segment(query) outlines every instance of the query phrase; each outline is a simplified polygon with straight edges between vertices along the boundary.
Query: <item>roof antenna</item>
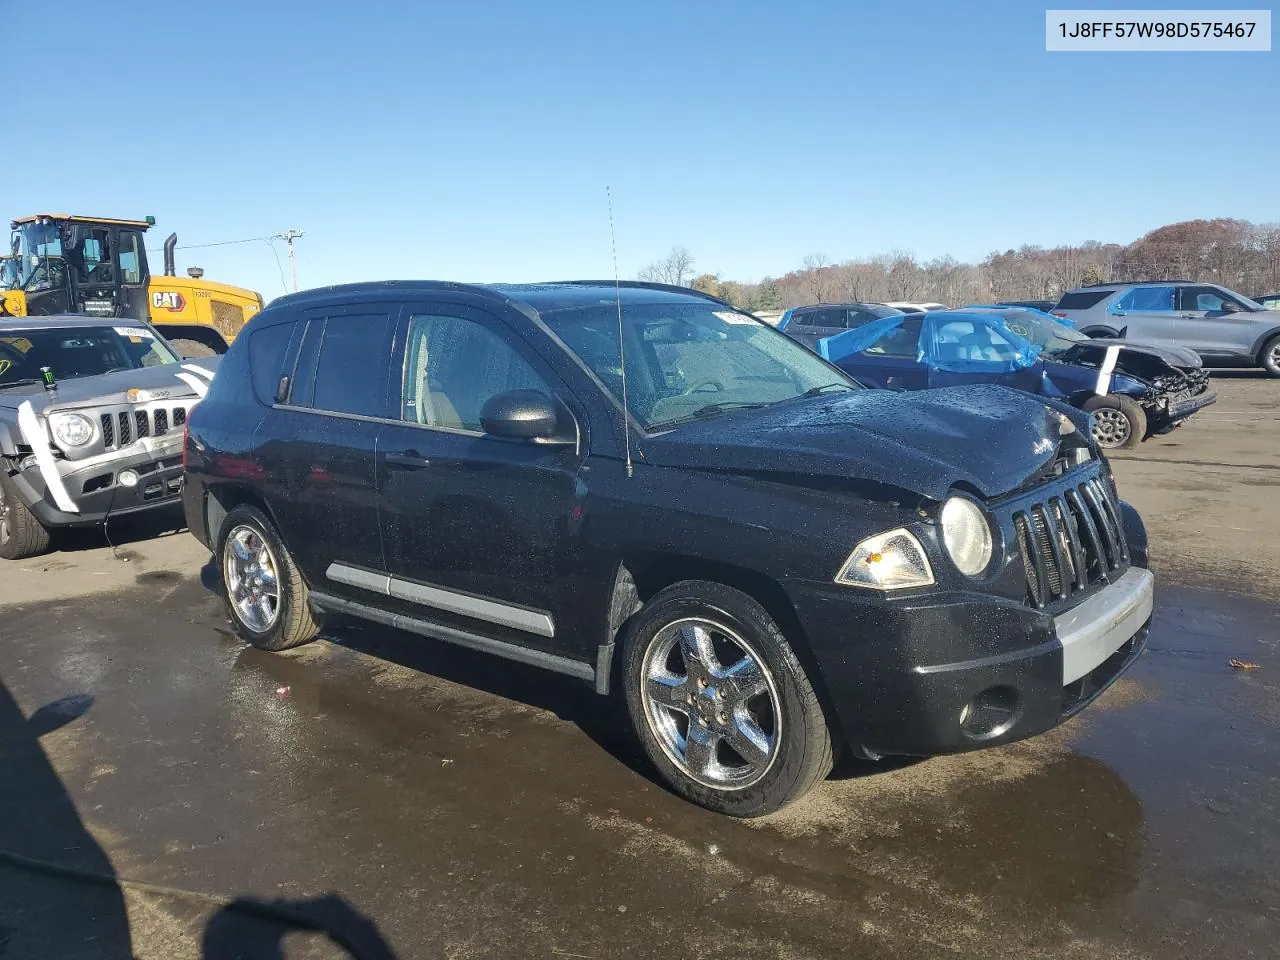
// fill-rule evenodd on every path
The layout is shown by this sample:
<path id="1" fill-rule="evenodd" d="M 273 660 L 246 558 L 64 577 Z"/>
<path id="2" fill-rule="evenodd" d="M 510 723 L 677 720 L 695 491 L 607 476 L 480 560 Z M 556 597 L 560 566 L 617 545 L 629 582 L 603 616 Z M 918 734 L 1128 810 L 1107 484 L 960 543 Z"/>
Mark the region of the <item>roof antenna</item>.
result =
<path id="1" fill-rule="evenodd" d="M 616 251 L 616 240 L 610 187 L 606 185 L 615 281 L 615 296 L 617 313 L 621 370 L 621 387 L 622 395 L 626 474 L 628 478 L 632 477 L 633 469 L 629 431 L 629 421 L 630 417 L 627 390 L 627 378 L 625 360 L 625 343 L 622 314 L 622 309 Z"/>

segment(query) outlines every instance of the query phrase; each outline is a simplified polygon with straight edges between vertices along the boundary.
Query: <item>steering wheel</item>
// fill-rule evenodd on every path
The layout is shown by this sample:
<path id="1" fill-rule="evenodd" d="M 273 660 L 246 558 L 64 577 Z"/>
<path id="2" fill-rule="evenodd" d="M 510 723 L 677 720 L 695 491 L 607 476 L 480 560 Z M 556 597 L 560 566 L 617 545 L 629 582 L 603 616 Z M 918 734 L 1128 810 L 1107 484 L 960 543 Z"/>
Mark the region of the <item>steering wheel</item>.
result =
<path id="1" fill-rule="evenodd" d="M 695 385 L 685 389 L 681 395 L 686 396 L 699 392 L 722 392 L 726 389 L 721 382 L 713 379 L 702 381 Z M 713 388 L 713 390 L 707 390 L 704 388 Z"/>

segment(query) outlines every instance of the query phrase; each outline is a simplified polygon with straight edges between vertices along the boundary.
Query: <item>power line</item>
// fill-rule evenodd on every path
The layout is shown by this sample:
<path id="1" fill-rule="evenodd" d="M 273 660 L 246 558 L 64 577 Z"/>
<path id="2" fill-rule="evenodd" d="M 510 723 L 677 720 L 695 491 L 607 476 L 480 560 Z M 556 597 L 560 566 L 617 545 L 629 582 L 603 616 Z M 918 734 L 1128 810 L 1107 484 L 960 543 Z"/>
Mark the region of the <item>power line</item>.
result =
<path id="1" fill-rule="evenodd" d="M 267 236 L 263 237 L 254 237 L 242 239 L 196 244 L 179 245 L 174 248 L 178 250 L 199 249 L 250 243 L 262 240 L 270 241 L 271 237 Z M 148 252 L 155 252 L 162 251 L 164 247 L 156 247 L 152 248 L 147 248 Z"/>

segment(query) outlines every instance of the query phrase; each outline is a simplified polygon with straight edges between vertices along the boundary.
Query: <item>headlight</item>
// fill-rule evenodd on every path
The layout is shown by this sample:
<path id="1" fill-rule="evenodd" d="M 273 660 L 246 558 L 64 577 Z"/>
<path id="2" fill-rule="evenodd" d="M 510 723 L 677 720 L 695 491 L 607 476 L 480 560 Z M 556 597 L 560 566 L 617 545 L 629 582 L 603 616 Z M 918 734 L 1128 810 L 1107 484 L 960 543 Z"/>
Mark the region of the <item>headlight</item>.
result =
<path id="1" fill-rule="evenodd" d="M 863 540 L 855 548 L 835 578 L 839 584 L 888 590 L 926 586 L 934 584 L 934 576 L 928 559 L 920 543 L 912 533 L 904 529 L 895 529 Z"/>
<path id="2" fill-rule="evenodd" d="M 72 413 L 54 414 L 49 421 L 53 435 L 60 445 L 74 447 L 78 447 L 88 443 L 93 438 L 94 430 L 92 422 L 87 418 L 81 415 Z"/>
<path id="3" fill-rule="evenodd" d="M 940 516 L 944 546 L 955 565 L 963 574 L 973 577 L 982 574 L 988 567 L 992 558 L 993 546 L 990 526 L 982 509 L 972 501 L 960 496 L 953 496 L 944 503 Z"/>

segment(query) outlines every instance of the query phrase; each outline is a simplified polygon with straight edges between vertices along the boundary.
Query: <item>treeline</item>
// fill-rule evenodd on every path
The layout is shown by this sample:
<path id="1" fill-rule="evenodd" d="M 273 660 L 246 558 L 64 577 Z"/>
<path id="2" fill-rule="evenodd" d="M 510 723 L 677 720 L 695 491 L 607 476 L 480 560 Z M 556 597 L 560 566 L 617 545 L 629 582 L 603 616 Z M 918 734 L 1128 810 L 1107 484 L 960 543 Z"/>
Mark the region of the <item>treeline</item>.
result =
<path id="1" fill-rule="evenodd" d="M 1116 281 L 1175 278 L 1217 283 L 1249 296 L 1280 290 L 1280 224 L 1257 225 L 1241 219 L 1190 220 L 1160 227 L 1128 245 L 1093 242 L 1050 248 L 1029 245 L 990 254 L 979 263 L 963 263 L 948 255 L 921 262 L 912 253 L 899 250 L 873 257 L 835 262 L 822 253 L 806 257 L 801 268 L 778 277 L 767 277 L 757 283 L 744 283 L 696 271 L 694 257 L 687 248 L 678 247 L 640 272 L 638 278 L 689 286 L 725 298 L 736 305 L 750 310 L 773 310 L 817 302 L 868 301 L 938 301 L 949 305 L 1019 299 L 1056 299 L 1063 291 L 1083 285 Z"/>

